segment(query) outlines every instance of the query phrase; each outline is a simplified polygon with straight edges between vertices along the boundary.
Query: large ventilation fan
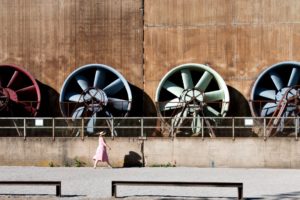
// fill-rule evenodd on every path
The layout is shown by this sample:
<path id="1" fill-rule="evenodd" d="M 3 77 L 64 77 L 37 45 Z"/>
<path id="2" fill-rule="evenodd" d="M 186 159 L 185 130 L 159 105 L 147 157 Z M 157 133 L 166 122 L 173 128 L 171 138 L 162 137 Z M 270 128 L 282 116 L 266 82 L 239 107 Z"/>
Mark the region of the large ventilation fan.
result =
<path id="1" fill-rule="evenodd" d="M 93 133 L 97 130 L 93 129 L 97 123 L 97 117 L 115 117 L 126 116 L 131 109 L 132 95 L 129 85 L 122 75 L 111 67 L 101 64 L 88 64 L 77 69 L 70 74 L 65 81 L 62 87 L 60 97 L 60 105 L 63 116 L 72 117 L 73 120 L 84 117 L 90 118 L 89 119 L 86 124 L 88 133 Z M 108 125 L 111 126 L 110 121 L 107 121 Z"/>
<path id="2" fill-rule="evenodd" d="M 253 116 L 266 117 L 270 117 L 268 121 L 267 128 L 267 134 L 268 136 L 276 134 L 276 132 L 282 132 L 284 128 L 288 121 L 284 118 L 287 117 L 298 116 L 300 112 L 300 68 L 300 62 L 288 61 L 275 64 L 265 70 L 259 75 L 252 88 L 250 100 L 250 106 Z"/>
<path id="3" fill-rule="evenodd" d="M 33 76 L 23 69 L 14 65 L 0 65 L 0 115 L 7 117 L 29 117 L 36 116 L 39 108 L 40 107 L 41 95 L 39 87 Z"/>
<path id="4" fill-rule="evenodd" d="M 220 75 L 215 71 L 206 65 L 190 63 L 178 66 L 174 68 L 165 75 L 160 82 L 157 89 L 155 100 L 158 108 L 157 109 L 160 115 L 164 117 L 171 117 L 171 121 L 167 122 L 169 124 L 173 127 L 179 127 L 183 126 L 187 123 L 190 123 L 193 134 L 199 134 L 201 127 L 201 117 L 218 117 L 225 116 L 229 106 L 229 93 L 226 84 Z M 211 136 L 215 136 L 213 131 L 209 131 Z M 205 124 L 209 126 L 209 121 L 205 120 Z"/>

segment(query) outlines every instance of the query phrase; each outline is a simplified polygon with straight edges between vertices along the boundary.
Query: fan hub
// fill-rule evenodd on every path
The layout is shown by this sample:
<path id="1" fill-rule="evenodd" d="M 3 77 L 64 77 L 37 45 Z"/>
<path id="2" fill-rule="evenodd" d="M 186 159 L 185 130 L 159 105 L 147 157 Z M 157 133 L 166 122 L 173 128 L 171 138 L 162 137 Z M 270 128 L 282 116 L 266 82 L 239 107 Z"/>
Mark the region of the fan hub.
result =
<path id="1" fill-rule="evenodd" d="M 9 88 L 1 88 L 0 93 L 0 97 L 3 98 L 7 98 L 5 99 L 11 100 L 16 102 L 18 101 L 18 97 L 15 91 Z"/>
<path id="2" fill-rule="evenodd" d="M 106 96 L 105 92 L 97 88 L 90 88 L 85 91 L 84 90 L 83 96 L 84 102 L 90 105 L 87 107 L 97 107 L 102 108 L 102 107 L 107 105 L 108 101 L 107 94 Z"/>
<path id="3" fill-rule="evenodd" d="M 194 101 L 203 102 L 204 97 L 202 92 L 198 90 L 194 89 L 187 89 L 186 91 L 185 89 L 181 96 L 181 99 L 185 102 L 189 102 Z"/>
<path id="4" fill-rule="evenodd" d="M 1 88 L 0 89 L 0 110 L 4 109 L 6 106 L 7 108 L 7 106 L 9 99 L 9 95 L 7 91 L 5 89 Z"/>
<path id="5" fill-rule="evenodd" d="M 187 89 L 186 91 L 185 89 L 181 97 L 181 98 L 186 104 L 187 102 L 188 112 L 190 114 L 195 113 L 199 111 L 203 105 L 204 96 L 202 92 L 198 90 L 194 89 Z"/>

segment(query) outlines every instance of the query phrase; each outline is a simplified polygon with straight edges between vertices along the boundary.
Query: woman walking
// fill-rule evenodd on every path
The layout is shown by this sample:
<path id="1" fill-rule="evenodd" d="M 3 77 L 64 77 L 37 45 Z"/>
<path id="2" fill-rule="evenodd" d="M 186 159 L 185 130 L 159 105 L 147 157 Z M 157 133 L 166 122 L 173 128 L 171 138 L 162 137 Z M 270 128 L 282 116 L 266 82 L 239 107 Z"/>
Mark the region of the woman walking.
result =
<path id="1" fill-rule="evenodd" d="M 97 164 L 99 161 L 102 162 L 107 162 L 108 166 L 108 167 L 112 168 L 111 163 L 110 165 L 107 152 L 107 148 L 111 149 L 106 143 L 103 137 L 106 133 L 105 131 L 102 131 L 98 133 L 99 135 L 99 143 L 97 148 L 96 153 L 93 157 L 94 163 L 94 169 L 96 169 Z"/>

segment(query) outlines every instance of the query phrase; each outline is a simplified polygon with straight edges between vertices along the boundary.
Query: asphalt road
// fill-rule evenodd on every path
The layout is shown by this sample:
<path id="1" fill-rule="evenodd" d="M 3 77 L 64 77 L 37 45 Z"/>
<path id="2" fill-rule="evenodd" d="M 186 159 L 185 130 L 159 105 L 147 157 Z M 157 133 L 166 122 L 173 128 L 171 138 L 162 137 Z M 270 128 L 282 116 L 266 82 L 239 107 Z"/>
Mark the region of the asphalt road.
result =
<path id="1" fill-rule="evenodd" d="M 244 199 L 300 199 L 300 169 L 251 169 L 229 168 L 198 168 L 182 167 L 120 168 L 115 168 L 111 169 L 105 168 L 99 168 L 95 169 L 88 167 L 79 168 L 69 167 L 25 167 L 3 166 L 0 169 L 0 180 L 58 180 L 62 181 L 62 195 L 61 199 L 111 199 L 111 180 L 132 180 L 155 181 L 175 181 L 222 182 L 243 182 L 244 186 Z M 120 186 L 117 194 L 125 199 L 218 199 L 236 199 L 237 193 L 237 188 L 176 187 L 156 186 Z M 0 185 L 0 199 L 55 199 L 55 186 L 10 186 Z"/>

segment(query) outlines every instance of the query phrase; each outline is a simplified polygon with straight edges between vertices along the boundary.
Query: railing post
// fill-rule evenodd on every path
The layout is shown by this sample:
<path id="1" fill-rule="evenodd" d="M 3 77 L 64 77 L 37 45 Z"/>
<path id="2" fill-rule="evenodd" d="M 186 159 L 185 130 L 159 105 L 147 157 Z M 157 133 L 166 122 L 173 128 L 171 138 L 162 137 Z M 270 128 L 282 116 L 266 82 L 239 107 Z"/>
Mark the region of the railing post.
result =
<path id="1" fill-rule="evenodd" d="M 144 120 L 142 116 L 141 118 L 141 137 L 145 136 L 144 135 Z"/>
<path id="2" fill-rule="evenodd" d="M 297 141 L 298 140 L 298 136 L 299 122 L 299 118 L 297 117 L 295 117 L 296 122 L 295 125 L 296 123 L 295 130 L 295 140 Z"/>
<path id="3" fill-rule="evenodd" d="M 23 134 L 24 140 L 26 140 L 26 118 L 24 118 L 24 122 L 23 127 L 24 125 L 23 129 L 24 128 L 23 132 L 24 136 Z"/>
<path id="4" fill-rule="evenodd" d="M 202 116 L 201 121 L 201 130 L 202 140 L 204 140 L 204 119 Z"/>
<path id="5" fill-rule="evenodd" d="M 81 134 L 81 139 L 84 140 L 84 118 L 81 118 L 81 131 L 80 134 L 81 132 L 80 136 Z"/>
<path id="6" fill-rule="evenodd" d="M 114 138 L 114 119 L 112 116 L 110 120 L 111 120 L 111 137 Z"/>
<path id="7" fill-rule="evenodd" d="M 232 117 L 232 140 L 235 140 L 235 119 L 236 118 Z"/>
<path id="8" fill-rule="evenodd" d="M 263 122 L 263 135 L 265 142 L 267 140 L 266 135 L 266 118 L 262 118 L 264 119 Z"/>
<path id="9" fill-rule="evenodd" d="M 52 139 L 54 142 L 55 138 L 55 118 L 52 118 Z"/>
<path id="10" fill-rule="evenodd" d="M 172 117 L 171 119 L 171 136 L 173 140 L 174 138 L 174 122 Z"/>

